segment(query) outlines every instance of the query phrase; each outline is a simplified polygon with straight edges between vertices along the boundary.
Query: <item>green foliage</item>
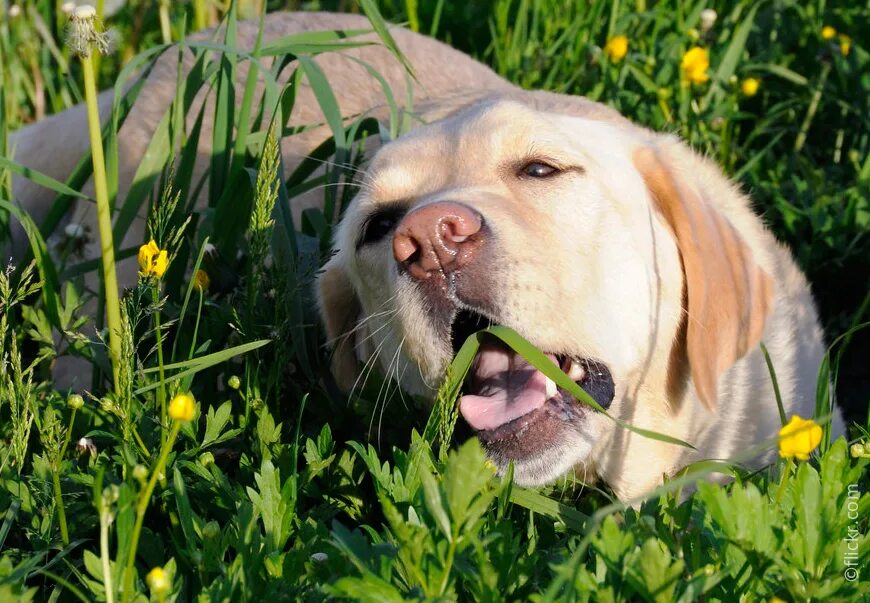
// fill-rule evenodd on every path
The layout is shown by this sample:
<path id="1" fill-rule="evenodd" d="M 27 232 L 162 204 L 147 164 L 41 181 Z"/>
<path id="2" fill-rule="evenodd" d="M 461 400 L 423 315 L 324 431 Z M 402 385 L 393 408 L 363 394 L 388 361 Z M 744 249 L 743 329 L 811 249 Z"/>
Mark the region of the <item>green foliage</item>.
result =
<path id="1" fill-rule="evenodd" d="M 119 196 L 115 166 L 120 126 L 141 88 L 133 75 L 162 51 L 157 2 L 128 1 L 106 23 L 120 33 L 121 48 L 100 60 L 100 82 L 120 92 L 104 132 L 116 240 L 121 241 L 137 216 L 149 215 L 151 234 L 170 257 L 169 269 L 160 280 L 141 279 L 123 300 L 121 388 L 111 395 L 104 333 L 90 328 L 84 306 L 102 301 L 82 277 L 99 269 L 76 255 L 76 237 L 59 232 L 62 214 L 92 173 L 86 156 L 66 183 L 18 166 L 6 141 L 8 130 L 81 101 L 79 67 L 60 46 L 64 21 L 55 1 L 32 0 L 14 18 L 0 8 L 0 205 L 24 225 L 35 260 L 0 272 L 0 600 L 297 600 L 656 601 L 811 600 L 854 601 L 869 595 L 866 577 L 848 572 L 870 568 L 867 432 L 851 457 L 845 440 L 839 439 L 796 468 L 786 460 L 750 474 L 736 460 L 696 464 L 632 508 L 584 484 L 566 483 L 542 490 L 525 490 L 495 476 L 476 439 L 454 447 L 457 390 L 473 357 L 475 338 L 460 352 L 428 421 L 419 402 L 390 395 L 392 384 L 374 374 L 349 401 L 332 389 L 311 291 L 312 278 L 326 257 L 336 220 L 355 190 L 351 184 L 367 136 L 394 137 L 403 131 L 394 93 L 384 90 L 392 121 L 382 126 L 365 116 L 343 121 L 333 91 L 312 56 L 361 44 L 332 32 L 303 32 L 243 50 L 236 48 L 236 19 L 257 15 L 254 2 L 215 3 L 169 3 L 171 39 L 183 40 L 186 27 L 225 23 L 209 43 L 185 42 L 193 64 L 152 137 L 126 197 Z M 821 372 L 820 405 L 830 376 L 856 419 L 865 415 L 866 336 L 849 329 L 865 320 L 868 263 L 868 152 L 867 8 L 780 0 L 769 2 L 498 0 L 467 3 L 386 0 L 359 3 L 387 48 L 393 48 L 384 17 L 436 35 L 488 62 L 519 85 L 587 95 L 650 127 L 680 134 L 750 189 L 768 223 L 791 248 L 814 284 L 830 339 L 845 334 Z M 293 172 L 282 176 L 280 147 L 300 84 L 310 86 L 333 135 Z M 11 200 L 12 173 L 58 193 L 47 221 L 36 225 Z M 94 366 L 94 379 L 74 409 L 50 382 L 53 364 L 71 359 Z M 198 181 L 192 172 L 205 116 L 196 98 L 214 95 L 211 170 Z M 710 82 L 692 87 L 681 80 L 682 53 L 695 44 L 710 50 Z M 193 422 L 169 424 L 160 401 L 189 390 L 200 403 Z M 293 196 L 323 186 L 325 203 L 295 224 L 288 210 Z M 560 382 L 560 371 L 511 331 L 494 331 Z M 628 34 L 628 54 L 619 61 L 602 51 L 609 38 Z M 853 38 L 848 52 L 819 34 L 827 23 Z M 167 593 L 149 591 L 148 573 L 159 566 L 169 584 Z M 695 481 L 715 470 L 735 477 L 730 485 Z M 710 5 L 718 11 L 717 23 L 703 31 L 700 11 Z M 759 93 L 748 97 L 739 86 L 748 77 L 760 79 Z M 196 211 L 194 201 L 208 183 L 208 209 Z M 305 6 L 334 10 L 346 4 L 322 0 Z M 208 285 L 194 284 L 197 270 L 208 273 Z M 270 10 L 299 4 L 268 2 Z M 260 95 L 252 73 L 266 83 Z"/>

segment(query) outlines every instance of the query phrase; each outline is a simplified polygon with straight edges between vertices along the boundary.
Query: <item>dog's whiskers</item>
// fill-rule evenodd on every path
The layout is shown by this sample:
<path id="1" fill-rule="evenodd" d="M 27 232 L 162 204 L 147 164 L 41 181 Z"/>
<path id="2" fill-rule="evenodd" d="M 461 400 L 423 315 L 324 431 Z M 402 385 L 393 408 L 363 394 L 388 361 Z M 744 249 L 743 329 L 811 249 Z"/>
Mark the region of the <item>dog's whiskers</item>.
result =
<path id="1" fill-rule="evenodd" d="M 404 336 L 396 349 L 389 363 L 385 372 L 384 380 L 377 395 L 369 427 L 369 436 L 371 436 L 371 432 L 375 416 L 377 414 L 379 405 L 382 407 L 379 416 L 377 438 L 380 447 L 380 436 L 382 420 L 390 395 L 390 389 L 393 384 L 391 376 L 393 364 L 395 364 L 397 369 L 401 350 L 405 340 Z M 398 382 L 394 383 L 398 388 Z"/>
<path id="2" fill-rule="evenodd" d="M 349 393 L 348 402 L 353 399 L 360 381 L 362 378 L 362 384 L 359 389 L 360 392 L 364 391 L 369 377 L 374 369 L 375 363 L 382 349 L 388 338 L 388 334 L 382 338 L 380 342 L 371 356 L 364 364 Z"/>

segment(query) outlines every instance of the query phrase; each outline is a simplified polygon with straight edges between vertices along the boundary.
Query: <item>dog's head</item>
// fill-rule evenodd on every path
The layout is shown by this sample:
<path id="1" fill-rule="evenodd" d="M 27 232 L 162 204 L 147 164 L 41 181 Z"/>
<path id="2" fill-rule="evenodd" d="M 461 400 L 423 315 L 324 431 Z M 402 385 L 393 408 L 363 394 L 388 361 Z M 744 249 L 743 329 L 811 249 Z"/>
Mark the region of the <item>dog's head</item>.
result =
<path id="1" fill-rule="evenodd" d="M 542 111 L 512 100 L 478 103 L 446 119 L 418 129 L 381 149 L 373 159 L 360 193 L 348 209 L 337 232 L 334 255 L 319 279 L 321 308 L 329 338 L 335 343 L 333 369 L 339 384 L 351 388 L 364 362 L 375 362 L 411 393 L 432 397 L 456 351 L 469 334 L 492 323 L 510 326 L 546 353 L 605 408 L 627 417 L 641 389 L 661 389 L 675 402 L 687 392 L 711 408 L 715 405 L 717 377 L 759 339 L 770 294 L 768 282 L 731 226 L 672 165 L 647 132 L 606 121 Z M 460 412 L 502 470 L 513 461 L 517 483 L 528 485 L 546 483 L 585 459 L 612 424 L 577 401 L 495 340 L 481 347 L 461 398 Z M 647 411 L 667 414 L 667 407 Z"/>

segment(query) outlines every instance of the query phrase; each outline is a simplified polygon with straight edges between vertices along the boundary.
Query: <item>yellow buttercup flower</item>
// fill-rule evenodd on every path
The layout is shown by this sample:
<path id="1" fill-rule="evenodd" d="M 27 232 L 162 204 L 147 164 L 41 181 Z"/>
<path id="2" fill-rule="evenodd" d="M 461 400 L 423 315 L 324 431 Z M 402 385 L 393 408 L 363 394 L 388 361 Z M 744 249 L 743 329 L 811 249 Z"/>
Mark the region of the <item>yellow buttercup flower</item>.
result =
<path id="1" fill-rule="evenodd" d="M 140 268 L 140 274 L 144 276 L 154 276 L 158 278 L 162 277 L 169 265 L 168 252 L 159 248 L 156 242 L 152 239 L 149 243 L 141 246 L 138 253 L 138 261 Z"/>
<path id="2" fill-rule="evenodd" d="M 146 582 L 151 591 L 157 596 L 161 597 L 169 591 L 171 585 L 167 575 L 163 568 L 158 566 L 152 569 L 146 576 Z"/>
<path id="3" fill-rule="evenodd" d="M 833 38 L 838 34 L 835 28 L 829 25 L 827 25 L 822 28 L 821 33 L 821 37 L 826 40 L 829 40 Z"/>
<path id="4" fill-rule="evenodd" d="M 193 279 L 193 284 L 194 288 L 201 292 L 206 291 L 209 287 L 210 283 L 210 279 L 206 271 L 200 269 L 195 272 Z"/>
<path id="5" fill-rule="evenodd" d="M 620 62 L 627 54 L 629 44 L 627 36 L 621 35 L 617 35 L 608 40 L 604 48 L 604 52 L 613 62 Z"/>
<path id="6" fill-rule="evenodd" d="M 810 453 L 821 443 L 822 433 L 822 428 L 811 419 L 804 419 L 794 414 L 788 424 L 782 427 L 779 433 L 779 453 L 782 458 L 796 458 L 800 460 L 807 460 Z"/>
<path id="7" fill-rule="evenodd" d="M 173 397 L 169 404 L 168 413 L 172 419 L 185 422 L 192 420 L 196 407 L 196 403 L 193 397 L 190 393 L 180 393 Z"/>
<path id="8" fill-rule="evenodd" d="M 742 81 L 741 86 L 741 91 L 745 97 L 751 97 L 756 95 L 760 86 L 760 81 L 755 78 L 747 78 Z"/>
<path id="9" fill-rule="evenodd" d="M 851 39 L 848 35 L 842 34 L 839 37 L 840 49 L 842 56 L 846 57 L 849 53 L 851 48 Z"/>
<path id="10" fill-rule="evenodd" d="M 681 67 L 684 77 L 689 81 L 696 84 L 706 83 L 709 79 L 708 68 L 709 70 L 709 53 L 705 48 L 696 46 L 688 50 L 684 55 L 681 62 Z"/>

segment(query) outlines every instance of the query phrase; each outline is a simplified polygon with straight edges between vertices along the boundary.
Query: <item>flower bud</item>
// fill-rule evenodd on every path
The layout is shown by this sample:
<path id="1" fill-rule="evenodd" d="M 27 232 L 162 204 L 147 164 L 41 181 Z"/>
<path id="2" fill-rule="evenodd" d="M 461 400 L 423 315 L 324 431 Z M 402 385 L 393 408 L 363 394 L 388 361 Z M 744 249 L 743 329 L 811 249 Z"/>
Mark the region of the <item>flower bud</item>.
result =
<path id="1" fill-rule="evenodd" d="M 214 463 L 215 459 L 212 453 L 207 451 L 201 454 L 198 458 L 198 463 L 203 467 L 207 468 Z"/>
<path id="2" fill-rule="evenodd" d="M 132 474 L 135 479 L 141 483 L 145 482 L 148 476 L 148 471 L 146 467 L 141 464 L 137 464 L 134 468 Z"/>
<path id="3" fill-rule="evenodd" d="M 236 390 L 240 389 L 241 383 L 240 379 L 237 375 L 233 375 L 228 378 L 227 384 L 230 388 Z"/>
<path id="4" fill-rule="evenodd" d="M 850 454 L 852 458 L 859 458 L 865 455 L 865 446 L 860 443 L 855 443 L 850 446 Z"/>
<path id="5" fill-rule="evenodd" d="M 74 410 L 78 410 L 82 408 L 84 404 L 84 400 L 82 396 L 78 394 L 70 394 L 67 399 L 67 405 L 69 409 Z"/>
<path id="6" fill-rule="evenodd" d="M 221 534 L 221 530 L 219 524 L 215 521 L 210 521 L 203 527 L 203 538 L 207 540 L 212 540 L 218 538 Z"/>

